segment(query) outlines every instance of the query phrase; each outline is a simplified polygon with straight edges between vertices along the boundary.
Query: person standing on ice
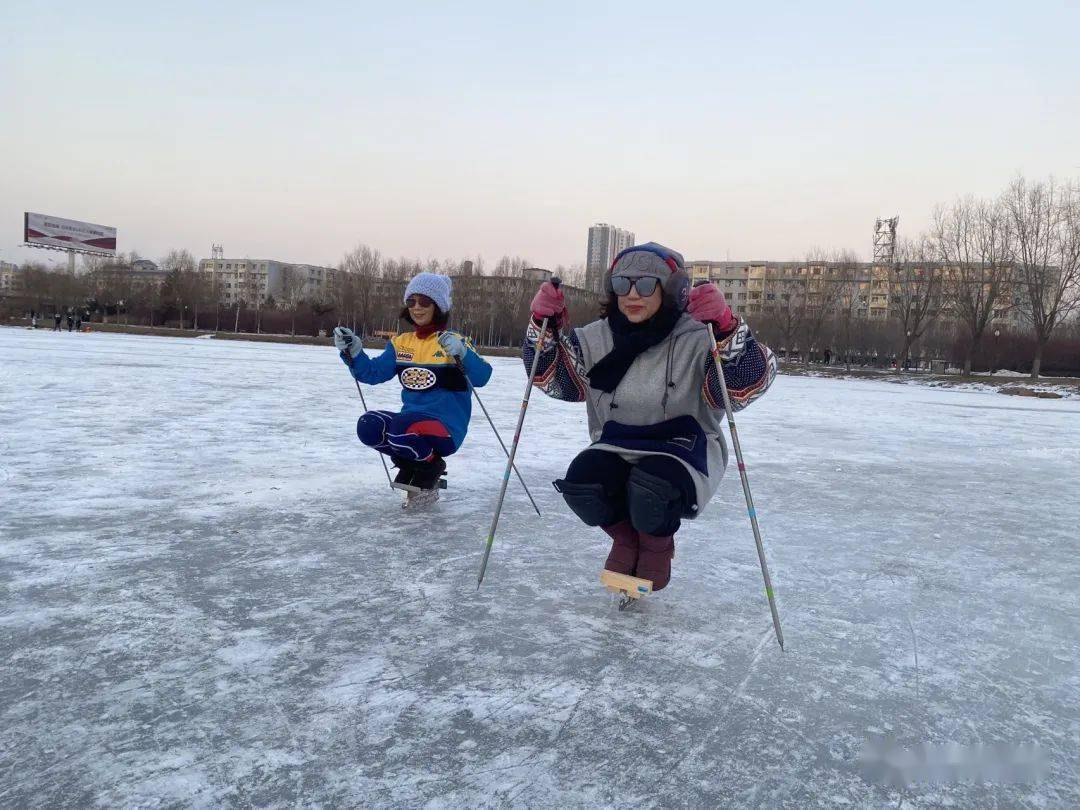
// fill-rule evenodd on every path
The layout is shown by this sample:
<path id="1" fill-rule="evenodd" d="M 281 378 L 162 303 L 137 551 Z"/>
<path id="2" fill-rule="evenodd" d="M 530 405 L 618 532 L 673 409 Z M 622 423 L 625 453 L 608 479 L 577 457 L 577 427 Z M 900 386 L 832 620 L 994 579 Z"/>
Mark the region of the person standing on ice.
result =
<path id="1" fill-rule="evenodd" d="M 599 527 L 613 540 L 605 569 L 650 580 L 655 591 L 669 584 L 675 538 L 682 519 L 699 517 L 715 492 L 725 470 L 728 452 L 721 430 L 724 404 L 708 324 L 712 324 L 732 405 L 737 411 L 762 395 L 775 378 L 777 366 L 772 352 L 754 339 L 749 327 L 732 313 L 721 291 L 710 283 L 692 289 L 681 254 L 654 242 L 626 249 L 617 256 L 603 282 L 608 297 L 601 319 L 571 330 L 562 291 L 546 281 L 533 298 L 523 349 L 525 368 L 530 369 L 544 317 L 549 319 L 534 383 L 553 399 L 586 403 L 592 444 L 573 459 L 563 479 L 554 482 L 569 507 L 586 525 Z"/>
<path id="2" fill-rule="evenodd" d="M 358 420 L 357 433 L 361 442 L 391 457 L 398 472 L 394 482 L 437 492 L 438 480 L 446 469 L 445 458 L 458 450 L 466 435 L 471 414 L 471 400 L 465 376 L 476 388 L 486 385 L 492 373 L 491 366 L 479 356 L 471 342 L 461 334 L 446 329 L 451 309 L 451 281 L 445 276 L 422 271 L 407 284 L 401 318 L 415 328 L 394 337 L 379 356 L 371 359 L 364 353 L 360 339 L 349 329 L 339 326 L 334 329 L 334 342 L 354 378 L 364 384 L 378 384 L 397 377 L 402 386 L 402 411 L 368 411 Z"/>

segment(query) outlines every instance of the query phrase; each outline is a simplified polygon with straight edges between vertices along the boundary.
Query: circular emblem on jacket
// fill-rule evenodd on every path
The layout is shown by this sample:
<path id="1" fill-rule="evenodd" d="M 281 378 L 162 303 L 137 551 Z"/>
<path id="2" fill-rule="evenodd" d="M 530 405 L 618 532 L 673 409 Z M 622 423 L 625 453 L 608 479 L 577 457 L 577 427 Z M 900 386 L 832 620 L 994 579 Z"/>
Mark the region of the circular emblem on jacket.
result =
<path id="1" fill-rule="evenodd" d="M 423 390 L 428 389 L 434 386 L 436 382 L 436 377 L 433 371 L 429 369 L 420 367 L 408 367 L 400 372 L 400 380 L 403 386 L 411 390 Z"/>

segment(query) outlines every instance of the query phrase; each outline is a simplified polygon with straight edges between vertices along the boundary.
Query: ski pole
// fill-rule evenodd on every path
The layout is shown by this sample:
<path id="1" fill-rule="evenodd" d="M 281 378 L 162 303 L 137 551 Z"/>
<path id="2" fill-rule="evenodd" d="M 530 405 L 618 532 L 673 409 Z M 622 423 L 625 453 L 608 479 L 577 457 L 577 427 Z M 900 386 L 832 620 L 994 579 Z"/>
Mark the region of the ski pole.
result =
<path id="1" fill-rule="evenodd" d="M 478 576 L 477 591 L 482 584 L 493 543 L 510 475 L 520 438 L 523 424 L 529 401 L 539 359 L 543 346 L 544 337 L 550 317 L 544 317 L 541 325 L 527 384 L 521 405 L 516 428 L 503 477 L 496 507 L 486 542 L 486 546 Z M 557 289 L 561 282 L 558 277 L 552 277 L 551 283 Z"/>
<path id="2" fill-rule="evenodd" d="M 733 446 L 735 451 L 740 477 L 753 532 L 776 637 L 783 651 L 784 643 L 781 626 L 756 514 L 740 443 L 734 419 L 732 407 L 721 360 L 719 348 L 716 342 L 713 325 L 709 322 L 709 330 L 712 343 L 712 351 L 721 387 L 723 402 Z"/>
<path id="3" fill-rule="evenodd" d="M 478 393 L 466 374 L 462 361 L 458 358 L 455 358 L 455 363 L 465 379 L 467 387 L 476 400 L 482 410 L 506 456 L 509 458 L 510 454 L 498 431 L 486 409 Z M 526 493 L 538 516 L 542 515 L 539 509 L 529 490 L 515 464 L 513 470 Z"/>
<path id="4" fill-rule="evenodd" d="M 353 378 L 363 406 L 364 412 L 367 413 L 368 409 L 366 405 L 366 401 L 362 392 L 359 380 Z M 379 451 L 379 455 L 387 477 L 388 483 L 392 486 L 393 482 L 386 463 L 385 455 Z"/>

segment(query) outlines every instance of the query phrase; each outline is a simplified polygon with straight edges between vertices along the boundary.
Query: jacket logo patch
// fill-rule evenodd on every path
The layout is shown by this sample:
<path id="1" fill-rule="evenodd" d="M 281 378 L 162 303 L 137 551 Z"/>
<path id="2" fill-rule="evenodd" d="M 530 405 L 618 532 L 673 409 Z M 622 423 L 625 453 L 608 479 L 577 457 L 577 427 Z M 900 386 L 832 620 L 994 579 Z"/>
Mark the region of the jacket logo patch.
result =
<path id="1" fill-rule="evenodd" d="M 436 383 L 436 376 L 432 370 L 420 367 L 410 367 L 401 371 L 399 377 L 403 386 L 411 390 L 425 390 L 433 387 Z"/>
<path id="2" fill-rule="evenodd" d="M 396 360 L 408 362 L 413 360 L 413 353 L 401 350 L 396 352 Z"/>
<path id="3" fill-rule="evenodd" d="M 693 450 L 696 444 L 696 437 L 675 437 L 668 439 L 668 442 L 675 445 L 683 448 L 689 451 Z"/>

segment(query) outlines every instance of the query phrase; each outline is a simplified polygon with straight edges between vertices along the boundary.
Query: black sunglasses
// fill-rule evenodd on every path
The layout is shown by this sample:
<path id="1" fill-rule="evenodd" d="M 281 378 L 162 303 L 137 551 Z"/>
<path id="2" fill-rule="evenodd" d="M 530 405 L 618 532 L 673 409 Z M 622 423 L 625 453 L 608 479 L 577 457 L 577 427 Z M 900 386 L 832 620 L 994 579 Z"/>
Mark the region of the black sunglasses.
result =
<path id="1" fill-rule="evenodd" d="M 434 301 L 426 296 L 418 295 L 412 295 L 405 302 L 407 308 L 423 307 L 425 308 L 433 305 Z"/>
<path id="2" fill-rule="evenodd" d="M 624 296 L 628 295 L 632 287 L 636 289 L 638 293 L 641 297 L 648 297 L 652 295 L 659 283 L 659 279 L 651 276 L 630 277 L 626 276 L 611 276 L 611 283 L 612 289 L 616 296 Z"/>

